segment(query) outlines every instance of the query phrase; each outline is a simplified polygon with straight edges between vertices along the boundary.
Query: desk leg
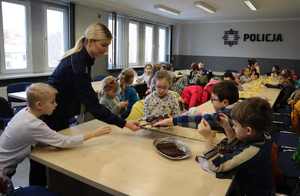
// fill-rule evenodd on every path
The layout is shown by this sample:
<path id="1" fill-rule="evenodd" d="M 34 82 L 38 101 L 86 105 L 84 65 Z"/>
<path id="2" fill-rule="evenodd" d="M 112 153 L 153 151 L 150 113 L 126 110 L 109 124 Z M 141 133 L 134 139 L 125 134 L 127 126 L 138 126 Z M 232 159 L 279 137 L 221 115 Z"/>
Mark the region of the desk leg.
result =
<path id="1" fill-rule="evenodd" d="M 49 190 L 59 193 L 63 196 L 111 196 L 111 195 L 107 193 L 95 188 L 81 182 L 63 174 L 49 168 L 47 170 L 47 181 Z"/>

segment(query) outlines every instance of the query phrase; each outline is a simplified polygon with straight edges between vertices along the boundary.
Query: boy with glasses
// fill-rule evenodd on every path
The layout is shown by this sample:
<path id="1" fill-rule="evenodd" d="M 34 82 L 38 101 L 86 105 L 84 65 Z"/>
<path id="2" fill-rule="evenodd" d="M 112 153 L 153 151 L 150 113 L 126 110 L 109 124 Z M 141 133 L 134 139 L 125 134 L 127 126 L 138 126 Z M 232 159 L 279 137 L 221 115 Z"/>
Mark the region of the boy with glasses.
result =
<path id="1" fill-rule="evenodd" d="M 231 81 L 222 81 L 214 86 L 211 96 L 211 101 L 216 113 L 211 114 L 199 115 L 190 116 L 188 115 L 184 115 L 166 119 L 158 122 L 153 125 L 156 126 L 169 126 L 176 125 L 180 126 L 193 128 L 197 128 L 202 119 L 205 119 L 208 123 L 211 129 L 223 131 L 223 129 L 220 125 L 218 121 L 219 117 L 219 113 L 229 114 L 232 108 L 234 103 L 236 103 L 239 99 L 239 94 L 238 89 L 235 84 Z M 199 131 L 201 132 L 201 127 Z"/>

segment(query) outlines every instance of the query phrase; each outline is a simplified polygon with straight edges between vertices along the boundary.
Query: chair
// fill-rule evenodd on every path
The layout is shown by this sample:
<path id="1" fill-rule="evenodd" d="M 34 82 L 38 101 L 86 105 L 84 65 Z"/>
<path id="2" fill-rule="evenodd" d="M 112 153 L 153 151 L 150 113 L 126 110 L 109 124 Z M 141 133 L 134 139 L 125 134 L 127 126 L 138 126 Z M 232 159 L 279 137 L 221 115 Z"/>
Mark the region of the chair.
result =
<path id="1" fill-rule="evenodd" d="M 13 83 L 8 85 L 7 88 L 7 93 L 8 101 L 16 113 L 23 108 L 26 104 L 27 103 L 22 100 L 15 98 L 9 96 L 9 93 L 20 92 L 25 91 L 28 86 L 32 84 L 29 82 L 20 82 L 18 83 Z"/>
<path id="2" fill-rule="evenodd" d="M 148 88 L 146 83 L 141 83 L 139 84 L 134 84 L 133 86 L 137 92 L 140 98 L 142 99 L 146 96 L 146 92 L 148 89 Z"/>
<path id="3" fill-rule="evenodd" d="M 93 80 L 94 81 L 100 81 L 104 79 L 104 78 L 108 76 L 106 75 L 100 75 L 96 76 Z"/>
<path id="4" fill-rule="evenodd" d="M 7 124 L 13 116 L 14 114 L 14 112 L 9 103 L 5 98 L 1 97 L 0 98 L 0 130 L 3 130 L 6 126 Z"/>

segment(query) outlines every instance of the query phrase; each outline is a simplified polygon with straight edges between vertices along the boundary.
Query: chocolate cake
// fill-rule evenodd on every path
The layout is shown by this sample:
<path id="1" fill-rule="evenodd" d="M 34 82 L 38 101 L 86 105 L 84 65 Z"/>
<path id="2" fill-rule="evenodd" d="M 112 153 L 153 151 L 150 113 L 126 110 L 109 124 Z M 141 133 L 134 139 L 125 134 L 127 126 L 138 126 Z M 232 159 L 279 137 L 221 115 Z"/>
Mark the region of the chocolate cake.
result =
<path id="1" fill-rule="evenodd" d="M 169 142 L 165 142 L 157 144 L 157 149 L 163 153 L 171 157 L 177 158 L 175 157 L 181 157 L 185 155 L 185 152 L 178 148 L 178 147 L 175 143 Z"/>

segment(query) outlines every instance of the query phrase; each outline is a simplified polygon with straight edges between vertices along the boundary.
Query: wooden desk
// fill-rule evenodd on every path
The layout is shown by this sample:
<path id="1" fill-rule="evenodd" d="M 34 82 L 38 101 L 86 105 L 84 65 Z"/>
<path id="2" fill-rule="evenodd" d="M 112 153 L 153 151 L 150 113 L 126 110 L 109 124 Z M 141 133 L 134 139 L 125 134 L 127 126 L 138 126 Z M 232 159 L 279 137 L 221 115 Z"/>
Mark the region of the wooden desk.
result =
<path id="1" fill-rule="evenodd" d="M 26 92 L 24 91 L 21 92 L 9 93 L 8 96 L 11 97 L 25 101 L 27 100 Z M 93 82 L 91 83 L 93 88 L 96 93 L 100 93 L 99 92 L 101 88 L 101 81 L 95 81 L 97 82 Z"/>
<path id="2" fill-rule="evenodd" d="M 45 148 L 37 148 L 32 151 L 31 158 L 39 162 L 61 174 L 60 178 L 52 179 L 50 173 L 49 178 L 50 183 L 49 188 L 58 191 L 57 187 L 62 186 L 61 191 L 67 191 L 68 187 L 67 183 L 62 181 L 62 176 L 68 176 L 80 182 L 78 186 L 70 186 L 70 189 L 81 189 L 81 186 L 89 185 L 90 189 L 94 188 L 94 192 L 88 190 L 84 193 L 68 193 L 63 195 L 98 195 L 95 191 L 101 190 L 113 195 L 160 196 L 180 196 L 184 195 L 195 196 L 203 195 L 208 196 L 213 196 L 224 195 L 230 184 L 231 180 L 218 179 L 213 175 L 203 171 L 194 160 L 196 155 L 200 153 L 204 150 L 204 142 L 179 138 L 188 145 L 192 152 L 192 157 L 186 160 L 176 161 L 169 160 L 163 157 L 156 152 L 153 146 L 153 139 L 164 136 L 167 136 L 158 133 L 144 130 L 136 133 L 131 132 L 127 129 L 121 129 L 114 126 L 112 133 L 86 142 L 81 146 L 74 149 L 66 150 L 52 150 Z M 63 131 L 64 134 L 72 135 L 91 130 L 104 124 L 98 120 L 94 120 Z"/>
<path id="3" fill-rule="evenodd" d="M 260 88 L 254 89 L 249 88 L 250 90 L 249 92 L 246 88 L 244 91 L 240 91 L 239 94 L 240 98 L 242 98 L 259 97 L 267 99 L 271 106 L 272 107 L 273 107 L 280 93 L 281 89 L 269 88 L 261 86 Z M 195 113 L 200 111 L 203 113 L 211 113 L 215 112 L 215 111 L 212 104 L 210 100 L 196 107 L 190 108 L 189 113 L 190 115 L 194 115 Z"/>
<path id="4" fill-rule="evenodd" d="M 23 91 L 21 92 L 9 93 L 8 96 L 14 98 L 24 101 L 28 100 L 27 99 L 27 96 L 25 91 Z"/>

